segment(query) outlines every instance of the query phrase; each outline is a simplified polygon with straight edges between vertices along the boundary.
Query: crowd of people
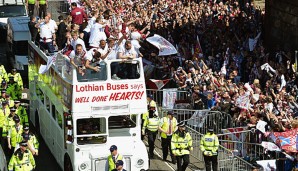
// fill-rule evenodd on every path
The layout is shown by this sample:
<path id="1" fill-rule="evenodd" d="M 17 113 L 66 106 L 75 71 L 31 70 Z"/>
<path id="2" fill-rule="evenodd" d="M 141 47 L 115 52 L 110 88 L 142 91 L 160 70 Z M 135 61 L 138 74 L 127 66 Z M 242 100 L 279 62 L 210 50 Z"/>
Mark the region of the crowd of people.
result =
<path id="1" fill-rule="evenodd" d="M 50 53 L 54 53 L 55 49 L 62 50 L 65 56 L 80 74 L 84 75 L 86 68 L 100 73 L 100 67 L 96 64 L 102 61 L 112 59 L 132 59 L 140 57 L 150 61 L 155 71 L 151 78 L 173 79 L 169 86 L 188 91 L 193 101 L 193 109 L 204 109 L 217 110 L 230 114 L 233 119 L 234 126 L 255 128 L 259 121 L 267 122 L 266 131 L 282 132 L 293 129 L 298 128 L 297 79 L 297 66 L 294 62 L 293 53 L 288 50 L 282 50 L 277 44 L 276 49 L 265 50 L 263 35 L 265 10 L 255 6 L 250 0 L 239 1 L 235 0 L 217 0 L 213 1 L 201 0 L 172 0 L 134 0 L 130 1 L 120 0 L 103 0 L 99 1 L 87 0 L 72 2 L 70 15 L 64 18 L 61 15 L 57 26 L 49 13 L 43 19 L 38 20 L 32 15 L 29 25 L 33 41 L 39 42 L 41 46 Z M 158 49 L 149 45 L 145 38 L 157 34 L 166 39 L 177 48 L 178 54 L 166 56 L 158 56 Z M 118 65 L 113 67 L 113 79 L 119 79 Z M 251 44 L 249 40 L 256 40 Z"/>

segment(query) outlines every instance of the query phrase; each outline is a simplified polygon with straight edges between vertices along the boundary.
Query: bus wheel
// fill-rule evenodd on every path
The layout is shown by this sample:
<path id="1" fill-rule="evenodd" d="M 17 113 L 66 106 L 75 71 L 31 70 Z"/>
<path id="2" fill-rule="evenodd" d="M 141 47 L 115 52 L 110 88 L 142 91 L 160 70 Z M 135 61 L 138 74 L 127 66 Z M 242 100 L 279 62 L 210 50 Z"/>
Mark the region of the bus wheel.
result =
<path id="1" fill-rule="evenodd" d="M 40 135 L 40 128 L 39 115 L 37 111 L 35 113 L 35 124 L 36 136 L 37 134 L 40 138 L 41 133 Z"/>
<path id="2" fill-rule="evenodd" d="M 72 165 L 71 162 L 70 157 L 66 154 L 64 158 L 64 171 L 73 171 Z"/>

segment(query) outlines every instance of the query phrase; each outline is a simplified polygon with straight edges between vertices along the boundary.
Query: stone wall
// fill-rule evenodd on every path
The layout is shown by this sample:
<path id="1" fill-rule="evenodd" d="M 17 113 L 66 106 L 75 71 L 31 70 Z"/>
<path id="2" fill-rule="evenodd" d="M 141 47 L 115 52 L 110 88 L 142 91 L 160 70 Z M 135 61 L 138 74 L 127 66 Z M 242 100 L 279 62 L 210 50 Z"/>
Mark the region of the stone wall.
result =
<path id="1" fill-rule="evenodd" d="M 283 49 L 290 50 L 294 55 L 294 51 L 298 49 L 298 0 L 266 0 L 266 4 L 265 10 L 266 8 L 265 29 L 265 43 L 267 48 L 274 51 L 278 46 Z"/>

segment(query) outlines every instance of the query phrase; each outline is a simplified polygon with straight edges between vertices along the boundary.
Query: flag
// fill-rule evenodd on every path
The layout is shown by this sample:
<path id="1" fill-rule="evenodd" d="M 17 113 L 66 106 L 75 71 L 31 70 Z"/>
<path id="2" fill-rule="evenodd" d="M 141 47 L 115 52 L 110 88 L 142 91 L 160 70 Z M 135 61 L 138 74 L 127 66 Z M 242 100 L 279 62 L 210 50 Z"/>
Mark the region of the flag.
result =
<path id="1" fill-rule="evenodd" d="M 203 54 L 203 53 L 200 43 L 199 37 L 197 35 L 197 40 L 194 51 L 193 56 L 199 58 L 201 58 Z"/>
<path id="2" fill-rule="evenodd" d="M 41 65 L 39 69 L 39 74 L 43 74 L 47 72 L 53 63 L 55 63 L 58 53 L 57 53 L 53 55 L 48 57 L 47 65 Z"/>
<path id="3" fill-rule="evenodd" d="M 177 54 L 177 50 L 176 49 L 171 43 L 161 36 L 156 34 L 153 35 L 155 36 L 150 37 L 149 36 L 146 40 L 153 45 L 159 49 L 159 55 L 157 56 L 164 56 L 168 55 Z"/>
<path id="4" fill-rule="evenodd" d="M 270 134 L 270 137 L 279 147 L 287 152 L 297 152 L 298 146 L 297 141 L 298 143 L 298 138 L 297 134 L 298 128 L 290 130 L 289 130 L 285 132 L 274 132 Z"/>
<path id="5" fill-rule="evenodd" d="M 261 32 L 253 39 L 249 38 L 249 47 L 250 51 L 253 51 L 256 46 L 256 45 L 261 34 Z"/>
<path id="6" fill-rule="evenodd" d="M 275 171 L 276 169 L 276 160 L 259 160 L 261 161 L 257 161 L 256 160 L 257 164 L 261 165 L 264 171 Z"/>
<path id="7" fill-rule="evenodd" d="M 260 120 L 257 122 L 256 129 L 257 129 L 261 131 L 263 133 L 265 133 L 265 127 L 267 124 L 267 122 Z"/>
<path id="8" fill-rule="evenodd" d="M 250 102 L 250 98 L 248 94 L 247 96 L 246 94 L 242 96 L 241 96 L 236 99 L 236 101 L 235 105 L 240 108 L 243 109 L 244 109 L 248 110 Z"/>
<path id="9" fill-rule="evenodd" d="M 279 147 L 275 144 L 271 142 L 262 141 L 261 145 L 265 148 L 269 150 L 270 151 L 281 151 Z"/>
<path id="10" fill-rule="evenodd" d="M 171 79 L 161 80 L 150 79 L 148 83 L 146 84 L 148 85 L 150 89 L 155 89 L 159 90 L 167 84 Z"/>

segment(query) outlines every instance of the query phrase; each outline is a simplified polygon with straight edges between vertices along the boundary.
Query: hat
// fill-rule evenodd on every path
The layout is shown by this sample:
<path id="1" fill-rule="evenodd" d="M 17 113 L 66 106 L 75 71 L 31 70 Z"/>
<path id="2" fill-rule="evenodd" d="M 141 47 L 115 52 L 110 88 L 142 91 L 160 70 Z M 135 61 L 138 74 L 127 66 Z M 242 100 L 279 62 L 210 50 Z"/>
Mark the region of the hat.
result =
<path id="1" fill-rule="evenodd" d="M 17 117 L 15 117 L 12 119 L 16 122 L 14 123 L 19 123 L 20 121 L 21 120 Z"/>
<path id="2" fill-rule="evenodd" d="M 6 84 L 6 81 L 4 80 L 2 80 L 1 84 Z"/>
<path id="3" fill-rule="evenodd" d="M 15 100 L 14 103 L 17 104 L 15 103 L 20 103 L 20 101 L 19 100 Z"/>
<path id="4" fill-rule="evenodd" d="M 9 111 L 15 111 L 17 110 L 13 107 L 9 109 L 11 110 Z"/>
<path id="5" fill-rule="evenodd" d="M 112 152 L 115 150 L 117 150 L 117 146 L 116 145 L 112 145 L 109 150 Z"/>
<path id="6" fill-rule="evenodd" d="M 151 99 L 153 99 L 153 95 L 151 94 L 147 94 L 147 97 Z"/>
<path id="7" fill-rule="evenodd" d="M 2 105 L 7 105 L 9 103 L 6 101 L 2 101 Z"/>
<path id="8" fill-rule="evenodd" d="M 185 123 L 186 122 L 182 121 L 176 125 L 180 127 L 185 127 Z"/>
<path id="9" fill-rule="evenodd" d="M 2 88 L 1 93 L 6 93 L 6 91 L 7 90 L 3 89 Z"/>
<path id="10" fill-rule="evenodd" d="M 29 140 L 30 136 L 29 134 L 24 133 L 22 134 L 23 140 L 23 141 L 27 142 Z"/>
<path id="11" fill-rule="evenodd" d="M 116 164 L 115 162 L 116 166 L 116 167 L 120 166 L 124 166 L 122 165 L 124 164 L 122 160 L 117 160 Z"/>
<path id="12" fill-rule="evenodd" d="M 25 126 L 23 129 L 27 131 L 28 129 L 29 131 L 29 126 Z"/>
<path id="13" fill-rule="evenodd" d="M 11 70 L 16 72 L 17 70 L 18 69 L 14 68 Z"/>
<path id="14" fill-rule="evenodd" d="M 214 131 L 213 127 L 209 126 L 211 127 L 208 127 L 208 132 L 214 132 Z"/>
<path id="15" fill-rule="evenodd" d="M 27 146 L 27 142 L 25 141 L 23 141 L 18 145 L 26 147 Z"/>
<path id="16" fill-rule="evenodd" d="M 172 111 L 168 111 L 167 114 L 169 115 L 173 115 L 175 113 Z"/>

